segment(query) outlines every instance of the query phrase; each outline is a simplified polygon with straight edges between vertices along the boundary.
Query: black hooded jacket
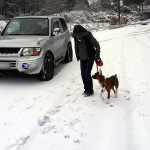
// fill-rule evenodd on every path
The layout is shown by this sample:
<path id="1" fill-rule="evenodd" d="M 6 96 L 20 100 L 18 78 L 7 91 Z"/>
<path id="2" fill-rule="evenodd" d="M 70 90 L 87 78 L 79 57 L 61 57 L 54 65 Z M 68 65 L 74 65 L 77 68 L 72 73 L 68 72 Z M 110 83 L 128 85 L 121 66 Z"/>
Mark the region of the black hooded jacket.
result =
<path id="1" fill-rule="evenodd" d="M 72 36 L 74 38 L 75 42 L 75 51 L 77 59 L 78 60 L 80 60 L 78 47 L 78 43 L 77 39 L 79 39 L 77 38 L 85 40 L 85 46 L 87 51 L 88 59 L 89 60 L 96 60 L 94 61 L 98 62 L 96 61 L 100 59 L 100 46 L 96 39 L 93 37 L 92 33 L 88 31 L 83 27 L 80 25 L 75 25 Z"/>

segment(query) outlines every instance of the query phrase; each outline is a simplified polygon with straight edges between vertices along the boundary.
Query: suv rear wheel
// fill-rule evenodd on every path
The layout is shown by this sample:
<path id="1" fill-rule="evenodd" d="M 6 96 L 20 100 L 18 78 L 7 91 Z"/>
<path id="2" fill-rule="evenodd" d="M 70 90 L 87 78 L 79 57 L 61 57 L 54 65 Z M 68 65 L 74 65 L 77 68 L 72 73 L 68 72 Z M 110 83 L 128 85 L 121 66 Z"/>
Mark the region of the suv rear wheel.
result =
<path id="1" fill-rule="evenodd" d="M 43 66 L 39 74 L 39 79 L 43 81 L 48 81 L 52 79 L 54 75 L 54 60 L 52 55 L 51 55 L 48 51 L 45 55 L 43 63 Z"/>
<path id="2" fill-rule="evenodd" d="M 65 63 L 71 62 L 73 57 L 73 53 L 71 44 L 68 44 L 67 51 L 65 57 L 65 61 L 64 59 Z"/>

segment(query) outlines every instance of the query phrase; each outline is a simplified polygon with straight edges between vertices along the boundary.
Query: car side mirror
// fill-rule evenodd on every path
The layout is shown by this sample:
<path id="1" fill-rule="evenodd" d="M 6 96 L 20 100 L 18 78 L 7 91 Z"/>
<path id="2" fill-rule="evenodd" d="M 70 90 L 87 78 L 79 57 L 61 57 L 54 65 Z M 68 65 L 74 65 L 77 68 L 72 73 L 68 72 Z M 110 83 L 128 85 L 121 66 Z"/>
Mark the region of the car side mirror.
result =
<path id="1" fill-rule="evenodd" d="M 61 31 L 60 28 L 55 28 L 53 31 L 53 35 L 55 36 L 59 35 Z"/>

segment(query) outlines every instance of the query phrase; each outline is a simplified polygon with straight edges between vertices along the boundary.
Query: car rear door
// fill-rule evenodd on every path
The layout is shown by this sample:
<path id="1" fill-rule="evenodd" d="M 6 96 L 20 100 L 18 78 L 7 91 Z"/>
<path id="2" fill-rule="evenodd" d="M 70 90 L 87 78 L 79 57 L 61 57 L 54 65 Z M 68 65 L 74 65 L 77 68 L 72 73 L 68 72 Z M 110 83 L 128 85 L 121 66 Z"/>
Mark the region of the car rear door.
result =
<path id="1" fill-rule="evenodd" d="M 61 31 L 61 27 L 60 22 L 58 18 L 53 18 L 51 21 L 51 36 L 52 40 L 51 38 L 52 42 L 52 45 L 55 58 L 55 60 L 61 59 L 62 55 L 61 54 L 63 53 L 61 53 L 63 46 L 64 41 L 62 37 L 62 32 L 58 32 L 60 33 L 56 35 L 53 35 L 53 33 L 54 29 L 59 28 L 60 28 Z"/>
<path id="2" fill-rule="evenodd" d="M 63 42 L 62 56 L 63 54 L 63 57 L 66 53 L 67 48 L 70 36 L 69 31 L 68 33 L 68 28 L 66 24 L 64 19 L 63 18 L 59 18 L 62 28 L 62 36 L 64 44 Z M 69 36 L 69 37 L 68 38 L 68 36 Z"/>

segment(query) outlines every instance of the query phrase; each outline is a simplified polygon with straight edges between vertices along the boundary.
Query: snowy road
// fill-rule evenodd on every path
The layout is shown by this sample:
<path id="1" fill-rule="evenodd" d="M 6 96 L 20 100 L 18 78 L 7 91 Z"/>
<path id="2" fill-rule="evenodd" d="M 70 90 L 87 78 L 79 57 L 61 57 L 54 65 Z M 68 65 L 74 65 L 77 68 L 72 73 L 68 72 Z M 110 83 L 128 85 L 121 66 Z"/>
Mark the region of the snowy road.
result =
<path id="1" fill-rule="evenodd" d="M 108 106 L 100 97 L 100 86 L 96 80 L 93 81 L 95 94 L 91 97 L 82 97 L 83 87 L 80 75 L 79 62 L 76 61 L 75 56 L 72 63 L 66 64 L 62 64 L 57 68 L 55 77 L 50 82 L 41 82 L 37 79 L 33 77 L 15 75 L 11 77 L 10 75 L 0 77 L 0 136 L 0 150 L 83 150 L 150 150 L 150 75 L 150 24 L 144 26 L 140 25 L 105 31 L 101 31 L 93 34 L 100 43 L 101 47 L 101 58 L 103 59 L 104 65 L 102 68 L 103 74 L 107 77 L 117 74 L 120 82 L 119 89 L 118 98 L 113 98 L 113 92 L 111 92 L 111 102 Z M 93 75 L 96 71 L 96 66 L 94 66 L 92 71 Z M 106 101 L 107 93 L 104 93 L 104 97 Z"/>

